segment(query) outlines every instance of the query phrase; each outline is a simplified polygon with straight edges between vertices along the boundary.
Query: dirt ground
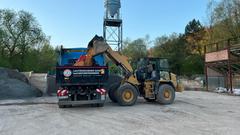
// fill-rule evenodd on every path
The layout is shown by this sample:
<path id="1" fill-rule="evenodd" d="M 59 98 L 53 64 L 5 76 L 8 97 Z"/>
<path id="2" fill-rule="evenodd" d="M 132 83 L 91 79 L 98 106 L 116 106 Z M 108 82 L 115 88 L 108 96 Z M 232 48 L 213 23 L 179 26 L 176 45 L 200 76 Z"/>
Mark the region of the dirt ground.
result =
<path id="1" fill-rule="evenodd" d="M 166 106 L 160 105 L 156 103 L 148 103 L 140 98 L 137 104 L 131 107 L 121 107 L 108 101 L 103 108 L 85 107 L 79 107 L 60 109 L 57 106 L 55 97 L 47 97 L 29 100 L 11 101 L 0 101 L 0 135 L 60 135 L 64 134 L 73 135 L 101 134 L 108 135 L 123 135 L 127 134 L 144 135 L 144 134 L 151 135 L 159 135 L 163 134 L 170 135 L 239 135 L 240 131 L 240 97 L 235 96 L 223 95 L 214 93 L 202 92 L 187 91 L 182 93 L 178 93 L 174 104 Z"/>

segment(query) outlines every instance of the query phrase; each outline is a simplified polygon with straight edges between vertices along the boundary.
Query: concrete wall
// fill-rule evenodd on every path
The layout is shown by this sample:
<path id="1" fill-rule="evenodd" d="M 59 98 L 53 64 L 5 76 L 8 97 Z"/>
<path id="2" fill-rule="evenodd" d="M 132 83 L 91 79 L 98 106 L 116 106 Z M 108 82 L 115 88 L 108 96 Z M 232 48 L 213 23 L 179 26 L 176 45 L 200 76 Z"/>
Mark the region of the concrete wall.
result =
<path id="1" fill-rule="evenodd" d="M 56 76 L 52 75 L 48 75 L 47 80 L 47 94 L 50 95 L 56 95 L 58 87 L 56 84 Z"/>
<path id="2" fill-rule="evenodd" d="M 30 72 L 22 72 L 28 79 L 30 84 L 33 86 L 34 86 L 44 93 L 48 92 L 47 91 L 47 73 L 33 73 L 32 71 Z"/>
<path id="3" fill-rule="evenodd" d="M 224 77 L 224 75 L 210 68 L 207 68 L 208 76 L 215 77 Z"/>

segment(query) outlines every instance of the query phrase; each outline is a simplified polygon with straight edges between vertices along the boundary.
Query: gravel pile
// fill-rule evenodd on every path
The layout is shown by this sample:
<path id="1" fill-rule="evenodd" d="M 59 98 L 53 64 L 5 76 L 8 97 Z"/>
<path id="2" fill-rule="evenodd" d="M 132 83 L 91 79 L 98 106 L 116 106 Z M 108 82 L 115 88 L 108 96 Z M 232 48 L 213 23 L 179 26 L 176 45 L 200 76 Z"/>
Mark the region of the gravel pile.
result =
<path id="1" fill-rule="evenodd" d="M 30 97 L 37 97 L 42 96 L 42 93 L 38 89 L 34 87 L 29 85 L 28 80 L 24 75 L 17 71 L 0 67 L 0 100 L 7 99 L 18 99 Z"/>

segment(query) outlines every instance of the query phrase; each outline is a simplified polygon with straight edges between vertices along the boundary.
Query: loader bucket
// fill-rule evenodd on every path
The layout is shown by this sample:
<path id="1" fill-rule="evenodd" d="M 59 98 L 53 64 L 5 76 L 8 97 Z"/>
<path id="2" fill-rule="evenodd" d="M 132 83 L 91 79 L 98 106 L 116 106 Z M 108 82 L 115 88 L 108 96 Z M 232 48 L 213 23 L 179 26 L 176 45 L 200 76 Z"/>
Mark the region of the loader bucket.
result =
<path id="1" fill-rule="evenodd" d="M 104 41 L 100 41 L 96 40 L 95 42 L 94 40 L 93 47 L 93 51 L 94 49 L 93 53 L 94 51 L 93 56 L 106 52 L 106 50 L 108 50 L 110 48 L 108 44 L 107 45 Z"/>
<path id="2" fill-rule="evenodd" d="M 104 38 L 96 35 L 95 36 L 89 43 L 88 46 L 88 52 L 92 52 L 91 55 L 93 56 L 103 53 L 109 48 L 110 48 L 108 44 L 104 41 Z"/>
<path id="3" fill-rule="evenodd" d="M 104 38 L 97 35 L 95 35 L 92 40 L 88 43 L 88 49 L 93 47 L 94 41 L 104 41 Z"/>
<path id="4" fill-rule="evenodd" d="M 179 83 L 178 84 L 176 88 L 176 92 L 183 92 L 184 91 L 184 87 L 183 84 Z"/>

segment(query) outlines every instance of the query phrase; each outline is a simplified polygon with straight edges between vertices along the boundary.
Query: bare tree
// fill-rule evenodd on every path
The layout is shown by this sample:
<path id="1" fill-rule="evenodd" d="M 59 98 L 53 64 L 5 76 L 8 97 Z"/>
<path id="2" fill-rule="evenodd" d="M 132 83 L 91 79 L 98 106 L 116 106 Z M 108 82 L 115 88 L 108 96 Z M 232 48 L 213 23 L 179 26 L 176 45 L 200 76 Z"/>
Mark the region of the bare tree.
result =
<path id="1" fill-rule="evenodd" d="M 210 28 L 212 31 L 212 38 L 218 39 L 222 39 L 226 38 L 235 37 L 240 35 L 240 1 L 238 0 L 223 0 L 217 3 L 212 1 L 208 4 L 211 5 L 213 5 L 214 2 L 214 6 L 209 6 L 207 10 L 211 11 L 209 17 L 210 15 L 210 20 L 209 20 L 212 24 Z"/>

